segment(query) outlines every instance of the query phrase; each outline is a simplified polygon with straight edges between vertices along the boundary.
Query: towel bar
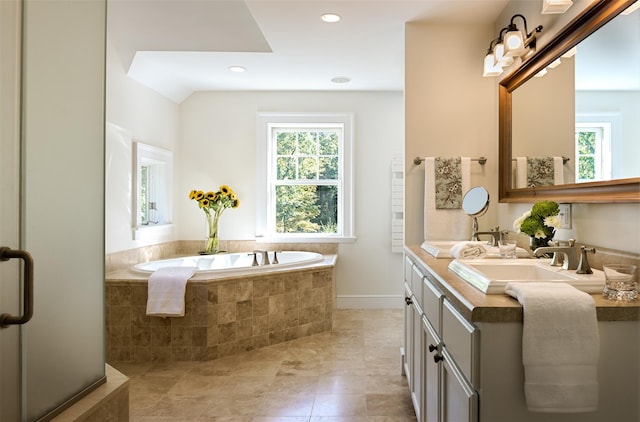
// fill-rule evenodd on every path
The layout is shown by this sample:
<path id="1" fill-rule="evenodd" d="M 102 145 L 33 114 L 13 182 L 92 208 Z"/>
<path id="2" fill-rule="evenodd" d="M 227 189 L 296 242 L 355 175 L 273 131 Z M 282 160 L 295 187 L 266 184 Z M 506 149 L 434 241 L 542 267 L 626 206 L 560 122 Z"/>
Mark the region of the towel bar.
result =
<path id="1" fill-rule="evenodd" d="M 569 160 L 570 162 L 570 158 L 562 156 L 564 157 L 562 157 L 563 159 L 563 164 L 566 164 Z M 513 157 L 512 161 L 516 161 L 515 157 L 514 159 Z"/>
<path id="2" fill-rule="evenodd" d="M 475 161 L 479 162 L 480 165 L 484 165 L 486 163 L 487 159 L 486 157 L 482 156 L 478 158 L 472 158 L 471 161 Z M 415 165 L 420 165 L 423 161 L 424 163 L 425 158 L 415 157 L 413 162 L 414 162 Z"/>

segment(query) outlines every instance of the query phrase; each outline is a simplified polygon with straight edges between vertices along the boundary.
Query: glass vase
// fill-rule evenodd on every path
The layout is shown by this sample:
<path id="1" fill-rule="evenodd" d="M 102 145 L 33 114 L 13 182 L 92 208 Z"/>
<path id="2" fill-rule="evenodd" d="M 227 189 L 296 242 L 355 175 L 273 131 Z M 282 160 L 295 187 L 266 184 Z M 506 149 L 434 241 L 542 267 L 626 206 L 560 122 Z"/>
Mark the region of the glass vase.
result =
<path id="1" fill-rule="evenodd" d="M 207 220 L 208 230 L 208 235 L 205 246 L 204 250 L 199 253 L 203 255 L 215 254 L 220 252 L 220 243 L 218 229 L 218 225 L 220 214 L 217 212 L 209 212 L 205 211 Z"/>

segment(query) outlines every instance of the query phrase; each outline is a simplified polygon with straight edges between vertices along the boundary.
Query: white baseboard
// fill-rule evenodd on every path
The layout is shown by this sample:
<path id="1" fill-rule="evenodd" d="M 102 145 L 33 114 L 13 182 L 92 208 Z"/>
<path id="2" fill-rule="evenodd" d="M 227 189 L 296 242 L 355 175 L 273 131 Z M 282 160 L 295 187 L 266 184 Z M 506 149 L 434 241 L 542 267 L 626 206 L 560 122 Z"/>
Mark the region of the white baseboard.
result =
<path id="1" fill-rule="evenodd" d="M 379 295 L 339 295 L 337 298 L 336 307 L 339 309 L 402 309 L 404 302 L 404 295 L 391 295 L 387 296 Z"/>

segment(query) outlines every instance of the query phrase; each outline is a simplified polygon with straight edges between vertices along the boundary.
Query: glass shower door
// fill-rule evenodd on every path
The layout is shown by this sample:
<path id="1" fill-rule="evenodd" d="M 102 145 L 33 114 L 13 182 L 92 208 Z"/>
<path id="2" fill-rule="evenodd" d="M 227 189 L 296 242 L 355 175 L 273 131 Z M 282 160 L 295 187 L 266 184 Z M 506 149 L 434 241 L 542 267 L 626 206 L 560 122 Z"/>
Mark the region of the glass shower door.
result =
<path id="1" fill-rule="evenodd" d="M 0 328 L 1 421 L 33 421 L 53 416 L 105 380 L 104 325 L 104 106 L 106 0 L 0 0 L 0 91 L 0 180 L 2 187 L 0 206 L 0 245 L 29 251 L 34 261 L 33 319 L 20 327 Z M 0 261 L 0 313 L 21 314 L 23 298 L 20 261 Z M 8 49 L 7 45 L 21 48 Z"/>

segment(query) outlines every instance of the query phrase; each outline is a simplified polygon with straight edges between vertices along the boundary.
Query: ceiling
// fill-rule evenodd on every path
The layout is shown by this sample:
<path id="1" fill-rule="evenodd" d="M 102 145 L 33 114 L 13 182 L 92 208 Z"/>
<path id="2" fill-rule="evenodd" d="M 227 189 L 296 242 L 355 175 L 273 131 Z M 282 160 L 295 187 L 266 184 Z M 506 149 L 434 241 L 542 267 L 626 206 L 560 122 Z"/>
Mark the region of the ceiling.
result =
<path id="1" fill-rule="evenodd" d="M 179 103 L 196 91 L 231 90 L 402 90 L 404 75 L 404 23 L 413 21 L 493 23 L 509 0 L 347 0 L 331 1 L 299 0 L 108 0 L 108 38 L 128 76 Z M 321 20 L 322 13 L 336 13 L 343 19 L 336 23 L 326 23 Z M 229 66 L 245 66 L 246 72 L 236 73 L 229 71 Z M 333 83 L 331 78 L 349 78 L 349 83 Z"/>

